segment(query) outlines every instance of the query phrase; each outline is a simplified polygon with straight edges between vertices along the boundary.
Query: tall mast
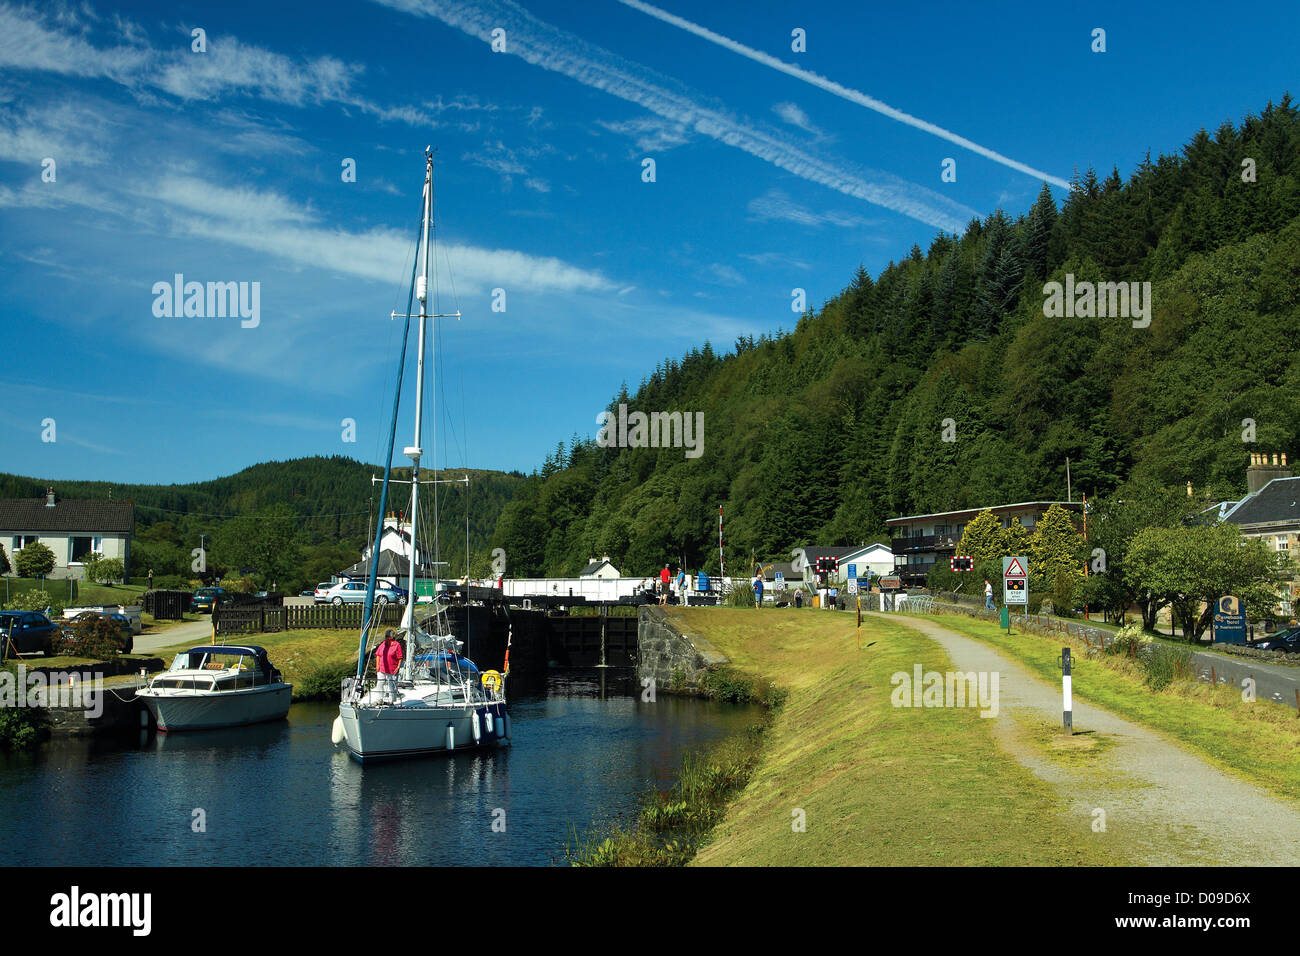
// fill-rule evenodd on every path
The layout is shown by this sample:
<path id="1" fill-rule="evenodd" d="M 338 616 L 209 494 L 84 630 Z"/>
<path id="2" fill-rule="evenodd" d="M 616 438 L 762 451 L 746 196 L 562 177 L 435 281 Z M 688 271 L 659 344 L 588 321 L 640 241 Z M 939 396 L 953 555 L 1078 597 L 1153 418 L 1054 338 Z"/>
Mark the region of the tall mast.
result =
<path id="1" fill-rule="evenodd" d="M 426 173 L 423 198 L 424 202 L 421 250 L 424 263 L 424 271 L 417 284 L 417 295 L 420 305 L 417 363 L 414 438 L 413 445 L 404 451 L 412 460 L 411 522 L 410 526 L 411 540 L 408 598 L 403 624 L 409 636 L 413 634 L 415 619 L 417 560 L 417 536 L 419 507 L 419 465 L 421 456 L 422 416 L 425 356 L 426 327 L 430 314 L 429 302 L 432 283 L 432 260 L 430 254 L 430 243 L 433 220 L 432 212 L 433 196 L 432 178 L 433 156 L 431 148 L 426 147 Z M 414 641 L 408 640 L 408 652 L 402 665 L 409 680 Z"/>

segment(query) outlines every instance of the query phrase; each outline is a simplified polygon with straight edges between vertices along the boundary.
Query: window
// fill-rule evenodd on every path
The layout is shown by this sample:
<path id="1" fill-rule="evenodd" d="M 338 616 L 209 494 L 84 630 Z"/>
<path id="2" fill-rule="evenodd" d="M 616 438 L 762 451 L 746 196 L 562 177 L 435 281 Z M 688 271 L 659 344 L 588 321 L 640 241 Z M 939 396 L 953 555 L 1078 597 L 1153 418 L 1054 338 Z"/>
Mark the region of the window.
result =
<path id="1" fill-rule="evenodd" d="M 1276 551 L 1289 551 L 1289 540 L 1287 535 L 1276 535 Z"/>
<path id="2" fill-rule="evenodd" d="M 89 536 L 75 536 L 69 539 L 69 562 L 83 561 L 93 550 L 93 538 Z"/>
<path id="3" fill-rule="evenodd" d="M 30 544 L 36 543 L 39 539 L 37 535 L 25 535 L 27 536 L 15 535 L 12 540 L 12 551 L 16 552 Z"/>

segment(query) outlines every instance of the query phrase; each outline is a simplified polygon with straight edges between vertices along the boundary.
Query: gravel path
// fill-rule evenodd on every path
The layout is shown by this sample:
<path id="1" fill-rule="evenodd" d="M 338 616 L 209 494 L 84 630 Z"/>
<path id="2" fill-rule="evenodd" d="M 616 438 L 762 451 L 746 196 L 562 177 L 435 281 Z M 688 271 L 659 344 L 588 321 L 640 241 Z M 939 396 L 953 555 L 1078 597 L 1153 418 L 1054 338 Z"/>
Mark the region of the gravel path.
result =
<path id="1" fill-rule="evenodd" d="M 1000 712 L 995 721 L 998 741 L 1038 776 L 1056 787 L 1074 811 L 1095 822 L 1098 809 L 1105 811 L 1105 833 L 1088 830 L 1099 839 L 1119 840 L 1135 863 L 1155 865 L 1300 865 L 1300 808 L 1206 762 L 1167 737 L 1073 697 L 1074 731 L 1093 731 L 1111 745 L 1082 761 L 1055 760 L 1045 756 L 1043 748 L 1027 740 L 1023 720 L 1052 722 L 1060 728 L 1062 704 L 1060 684 L 1049 685 L 995 648 L 922 619 L 898 618 L 943 646 L 959 671 L 999 672 Z"/>

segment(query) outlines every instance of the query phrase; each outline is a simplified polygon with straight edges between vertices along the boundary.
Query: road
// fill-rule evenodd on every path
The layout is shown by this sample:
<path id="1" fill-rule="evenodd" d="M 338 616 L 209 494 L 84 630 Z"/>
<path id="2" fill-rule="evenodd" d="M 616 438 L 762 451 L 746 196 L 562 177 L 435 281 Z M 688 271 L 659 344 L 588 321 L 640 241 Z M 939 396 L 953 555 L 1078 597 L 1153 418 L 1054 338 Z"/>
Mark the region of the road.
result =
<path id="1" fill-rule="evenodd" d="M 212 630 L 210 619 L 206 618 L 200 621 L 186 622 L 166 627 L 153 633 L 139 635 L 134 638 L 132 653 L 137 655 L 152 653 L 162 648 L 183 644 L 195 644 L 206 643 L 211 640 Z"/>
<path id="2" fill-rule="evenodd" d="M 1257 700 L 1270 700 L 1284 704 L 1293 709 L 1297 707 L 1297 693 L 1300 689 L 1300 667 L 1275 664 L 1206 651 L 1194 651 L 1199 676 L 1206 681 L 1211 680 L 1212 668 L 1214 677 L 1218 683 L 1231 682 L 1241 689 L 1243 680 L 1253 677 L 1256 685 L 1255 692 Z"/>

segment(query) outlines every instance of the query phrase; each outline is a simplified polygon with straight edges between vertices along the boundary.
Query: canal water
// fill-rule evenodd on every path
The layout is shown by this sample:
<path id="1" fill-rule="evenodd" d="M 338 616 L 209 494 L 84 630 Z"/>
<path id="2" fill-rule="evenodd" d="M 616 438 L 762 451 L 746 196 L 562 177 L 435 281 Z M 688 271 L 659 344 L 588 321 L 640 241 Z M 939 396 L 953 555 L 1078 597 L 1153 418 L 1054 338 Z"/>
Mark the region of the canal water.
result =
<path id="1" fill-rule="evenodd" d="M 338 704 L 295 704 L 286 721 L 236 730 L 155 736 L 135 741 L 52 740 L 36 755 L 0 755 L 0 844 L 5 865 L 547 865 L 561 862 L 573 830 L 582 835 L 594 819 L 627 819 L 649 787 L 669 787 L 685 754 L 741 730 L 756 718 L 752 708 L 658 695 L 656 702 L 641 701 L 639 684 L 626 672 L 605 672 L 581 672 L 553 672 L 543 691 L 511 701 L 513 747 L 362 767 L 330 744 L 330 730 Z"/>

